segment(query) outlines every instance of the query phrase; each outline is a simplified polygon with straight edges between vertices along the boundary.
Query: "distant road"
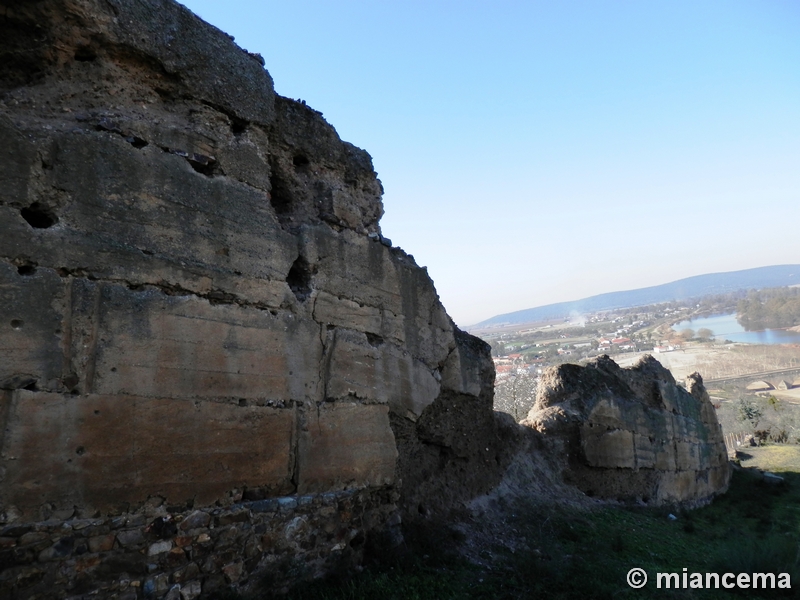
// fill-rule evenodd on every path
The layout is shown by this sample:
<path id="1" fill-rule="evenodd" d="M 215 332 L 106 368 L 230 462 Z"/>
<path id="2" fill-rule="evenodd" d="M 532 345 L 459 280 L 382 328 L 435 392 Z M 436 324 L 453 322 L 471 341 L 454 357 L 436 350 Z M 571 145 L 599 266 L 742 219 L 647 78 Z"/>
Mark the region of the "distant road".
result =
<path id="1" fill-rule="evenodd" d="M 770 376 L 796 373 L 800 370 L 800 366 L 794 368 L 764 371 L 739 375 L 728 377 L 709 379 L 704 379 L 704 384 L 728 382 L 745 379 L 761 379 Z"/>

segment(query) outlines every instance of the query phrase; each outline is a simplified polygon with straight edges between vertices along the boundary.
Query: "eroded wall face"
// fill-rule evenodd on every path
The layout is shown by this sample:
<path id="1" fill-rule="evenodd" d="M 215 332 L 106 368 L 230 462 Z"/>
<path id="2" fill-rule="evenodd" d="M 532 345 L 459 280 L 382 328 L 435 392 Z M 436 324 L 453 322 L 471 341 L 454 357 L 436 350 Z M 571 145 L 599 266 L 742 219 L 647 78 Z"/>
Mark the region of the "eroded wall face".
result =
<path id="1" fill-rule="evenodd" d="M 565 451 L 565 479 L 589 495 L 626 501 L 635 500 L 654 504 L 683 503 L 687 505 L 702 503 L 727 489 L 730 472 L 722 430 L 700 376 L 696 374 L 689 377 L 684 388 L 677 385 L 670 373 L 650 356 L 633 367 L 621 369 L 609 357 L 602 357 L 584 367 L 566 365 L 552 369 L 545 374 L 536 403 L 524 423 L 562 443 Z"/>
<path id="2" fill-rule="evenodd" d="M 487 346 L 453 327 L 425 270 L 380 235 L 382 189 L 367 153 L 341 140 L 319 113 L 301 103 L 276 96 L 263 62 L 171 0 L 48 0 L 35 3 L 0 2 L 0 525 L 0 594 L 112 592 L 192 595 L 212 580 L 247 586 L 251 574 L 288 557 L 357 555 L 364 535 L 421 502 L 440 511 L 493 485 L 502 448 L 491 418 L 492 369 Z M 245 537 L 246 553 L 227 554 L 230 540 L 213 532 L 215 506 L 247 513 L 240 521 L 265 530 Z M 180 540 L 153 524 L 161 517 L 177 527 L 197 509 L 211 515 L 209 529 Z M 274 525 L 250 503 L 276 500 L 284 507 L 300 501 L 305 512 L 293 521 L 277 510 Z M 149 576 L 138 561 L 129 571 L 112 568 L 119 553 L 159 556 Z M 318 500 L 328 494 L 355 494 L 370 511 L 358 513 Z M 456 489 L 438 475 L 472 468 L 474 482 Z M 466 443 L 452 432 L 468 423 L 487 424 Z M 416 485 L 407 494 L 400 484 L 404 477 Z"/>

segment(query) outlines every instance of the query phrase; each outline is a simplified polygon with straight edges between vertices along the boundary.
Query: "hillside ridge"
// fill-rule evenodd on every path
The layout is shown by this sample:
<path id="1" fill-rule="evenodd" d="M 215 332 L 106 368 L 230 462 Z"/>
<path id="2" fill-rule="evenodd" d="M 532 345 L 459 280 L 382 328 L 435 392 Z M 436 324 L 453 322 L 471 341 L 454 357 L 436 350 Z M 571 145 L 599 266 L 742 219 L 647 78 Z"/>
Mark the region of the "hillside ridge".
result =
<path id="1" fill-rule="evenodd" d="M 744 290 L 800 284 L 800 264 L 788 264 L 761 267 L 735 271 L 705 274 L 684 278 L 663 284 L 636 289 L 604 293 L 577 300 L 556 303 L 519 310 L 494 316 L 469 327 L 468 329 L 483 327 L 526 323 L 566 317 L 576 313 L 584 313 L 684 300 L 705 295 L 727 293 Z"/>

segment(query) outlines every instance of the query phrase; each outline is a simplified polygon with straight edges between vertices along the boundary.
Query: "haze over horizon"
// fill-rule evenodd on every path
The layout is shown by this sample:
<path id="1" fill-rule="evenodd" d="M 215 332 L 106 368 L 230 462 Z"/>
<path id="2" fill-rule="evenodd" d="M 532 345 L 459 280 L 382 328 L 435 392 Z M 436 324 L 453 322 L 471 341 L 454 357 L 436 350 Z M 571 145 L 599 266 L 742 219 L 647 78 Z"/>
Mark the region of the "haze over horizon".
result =
<path id="1" fill-rule="evenodd" d="M 447 1 L 392 3 L 299 1 L 295 3 L 187 0 L 182 4 L 235 38 L 240 47 L 262 54 L 279 94 L 302 99 L 325 116 L 344 139 L 370 152 L 385 189 L 383 233 L 428 267 L 444 306 L 462 328 L 502 313 L 616 291 L 641 288 L 704 274 L 799 262 L 800 237 L 795 234 L 800 196 L 800 5 L 791 1 L 551 2 L 463 2 Z"/>

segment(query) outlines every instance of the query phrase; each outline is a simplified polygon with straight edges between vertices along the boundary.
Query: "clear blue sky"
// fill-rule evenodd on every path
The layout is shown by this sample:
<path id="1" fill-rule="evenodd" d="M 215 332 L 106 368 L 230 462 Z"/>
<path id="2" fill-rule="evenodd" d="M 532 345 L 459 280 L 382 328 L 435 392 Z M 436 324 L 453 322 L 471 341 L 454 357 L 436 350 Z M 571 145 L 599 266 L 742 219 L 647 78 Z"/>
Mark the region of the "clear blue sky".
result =
<path id="1" fill-rule="evenodd" d="M 279 94 L 304 100 L 322 113 L 344 139 L 369 151 L 385 188 L 383 233 L 429 269 L 445 307 L 462 327 L 497 314 L 607 292 L 654 285 L 697 274 L 800 262 L 800 3 L 794 0 L 544 1 L 320 1 L 190 0 L 183 3 L 207 21 L 234 36 L 240 46 L 263 55 Z"/>

